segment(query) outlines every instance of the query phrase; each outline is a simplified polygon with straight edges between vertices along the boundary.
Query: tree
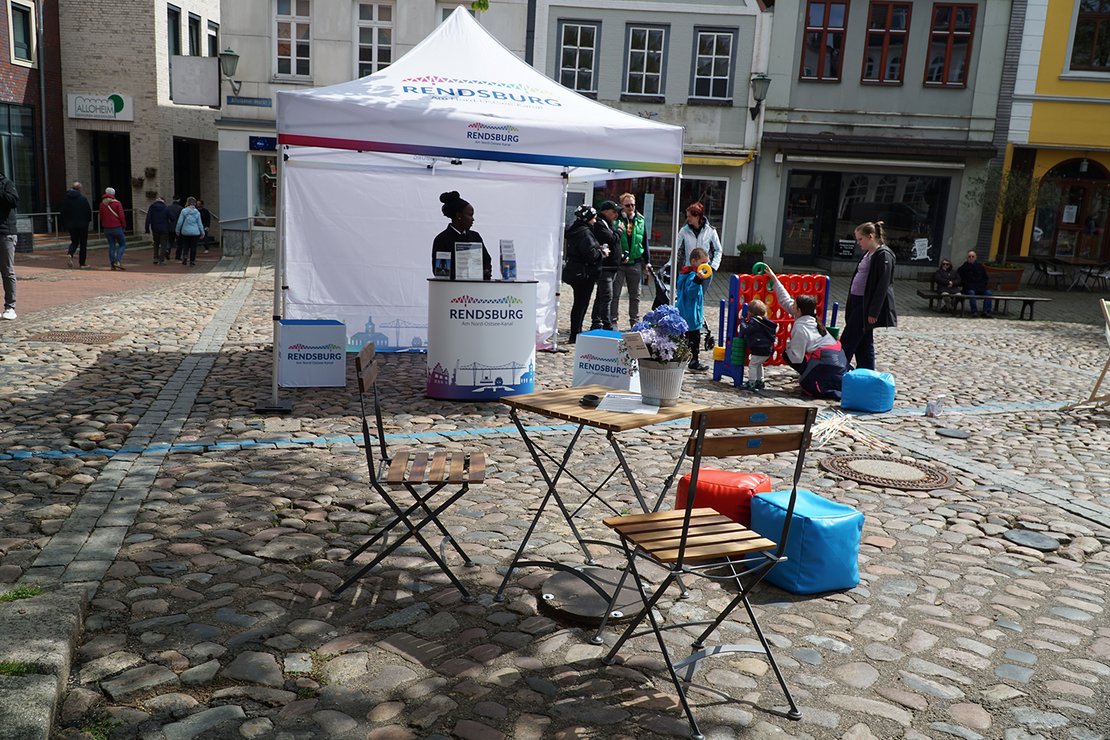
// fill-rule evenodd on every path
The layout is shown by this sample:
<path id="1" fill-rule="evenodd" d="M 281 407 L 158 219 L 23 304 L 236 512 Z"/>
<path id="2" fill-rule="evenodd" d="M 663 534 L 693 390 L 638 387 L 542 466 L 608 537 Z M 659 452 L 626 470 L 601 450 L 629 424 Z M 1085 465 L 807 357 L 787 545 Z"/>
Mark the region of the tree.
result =
<path id="1" fill-rule="evenodd" d="M 994 252 L 996 262 L 1005 264 L 1008 260 L 1015 230 L 1020 239 L 1021 231 L 1030 213 L 1039 208 L 1057 209 L 1062 199 L 1061 189 L 1055 178 L 1043 176 L 1035 177 L 1032 172 L 1014 169 L 1003 170 L 1001 166 L 991 164 L 982 175 L 972 179 L 972 184 L 965 199 L 973 205 L 981 205 L 983 216 L 1001 220 L 1000 241 Z"/>

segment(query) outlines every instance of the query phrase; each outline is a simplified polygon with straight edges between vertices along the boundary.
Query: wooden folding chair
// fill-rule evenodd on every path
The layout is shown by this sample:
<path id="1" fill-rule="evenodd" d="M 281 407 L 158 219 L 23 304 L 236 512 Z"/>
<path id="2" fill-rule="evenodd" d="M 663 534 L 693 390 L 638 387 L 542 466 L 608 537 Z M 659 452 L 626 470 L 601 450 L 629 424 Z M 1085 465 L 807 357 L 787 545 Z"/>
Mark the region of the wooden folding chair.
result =
<path id="1" fill-rule="evenodd" d="M 475 484 L 482 484 L 485 473 L 485 455 L 479 452 L 402 450 L 391 456 L 385 438 L 384 427 L 376 383 L 380 367 L 375 357 L 375 345 L 371 343 L 363 347 L 355 359 L 362 420 L 362 432 L 371 487 L 380 494 L 393 513 L 393 518 L 376 534 L 347 557 L 349 563 L 401 525 L 405 529 L 397 540 L 385 547 L 373 560 L 344 582 L 332 594 L 338 595 L 376 566 L 410 538 L 414 537 L 463 595 L 464 600 L 472 601 L 471 595 L 446 562 L 446 548 L 449 544 L 462 558 L 466 566 L 475 564 L 439 520 L 440 516 Z M 426 540 L 421 531 L 429 523 L 438 529 L 443 538 L 439 554 Z M 367 416 L 366 398 L 369 394 L 373 400 L 376 432 L 372 437 Z M 459 486 L 435 506 L 432 500 L 448 485 Z M 413 502 L 403 508 L 393 493 L 407 491 Z M 375 464 L 374 445 L 380 449 L 380 464 Z M 418 511 L 423 518 L 414 523 L 412 518 Z"/>
<path id="2" fill-rule="evenodd" d="M 1108 358 L 1088 398 L 1062 407 L 1061 410 L 1070 410 L 1081 406 L 1094 405 L 1095 409 L 1110 405 L 1110 390 L 1103 390 L 1102 386 L 1110 370 L 1110 358 Z M 1107 342 L 1110 346 L 1110 300 L 1100 300 L 1099 304 L 1103 314 Z"/>
<path id="3" fill-rule="evenodd" d="M 602 662 L 612 665 L 626 640 L 654 632 L 694 737 L 702 738 L 684 688 L 692 679 L 697 663 L 708 656 L 740 651 L 765 653 L 790 707 L 787 716 L 798 720 L 801 716 L 748 599 L 754 587 L 760 583 L 772 567 L 786 559 L 784 554 L 806 449 L 817 412 L 816 407 L 764 406 L 694 411 L 686 451 L 693 464 L 685 509 L 607 518 L 603 523 L 617 532 L 628 559 L 627 572 L 631 573 L 639 590 L 647 597 L 643 610 L 630 623 Z M 702 459 L 779 453 L 797 451 L 794 477 L 784 524 L 775 542 L 707 508 L 696 508 L 695 493 Z M 737 585 L 738 593 L 714 619 L 663 625 L 653 610 L 673 583 L 685 592 L 680 577 L 689 575 Z M 762 648 L 752 645 L 721 645 L 705 648 L 705 640 L 739 605 L 743 605 Z M 694 652 L 678 662 L 673 659 L 664 639 L 663 631 L 707 625 L 693 643 Z M 636 563 L 643 557 L 668 571 L 658 587 L 653 588 L 644 580 Z M 774 427 L 779 431 L 752 430 L 745 433 L 707 436 L 708 430 L 738 429 Z M 637 630 L 645 618 L 650 622 L 650 629 Z"/>

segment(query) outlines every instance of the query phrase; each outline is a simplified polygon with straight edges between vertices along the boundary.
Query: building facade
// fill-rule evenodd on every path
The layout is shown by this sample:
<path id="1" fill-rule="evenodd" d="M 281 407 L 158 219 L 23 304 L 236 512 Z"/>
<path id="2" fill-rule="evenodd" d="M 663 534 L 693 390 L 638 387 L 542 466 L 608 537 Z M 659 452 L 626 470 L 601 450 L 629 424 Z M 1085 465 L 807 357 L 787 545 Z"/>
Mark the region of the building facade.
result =
<path id="1" fill-rule="evenodd" d="M 5 5 L 5 21 L 0 24 L 0 45 L 5 50 L 0 57 L 0 169 L 16 186 L 20 194 L 21 232 L 44 231 L 50 227 L 46 216 L 52 205 L 51 196 L 64 179 L 64 163 L 62 157 L 61 68 L 59 56 L 58 0 L 6 0 Z"/>
<path id="2" fill-rule="evenodd" d="M 852 269 L 859 256 L 852 230 L 863 221 L 884 220 L 888 244 L 895 250 L 900 269 L 936 266 L 940 257 L 974 246 L 981 208 L 968 202 L 996 151 L 993 140 L 1011 5 L 1008 1 L 935 2 L 931 0 L 847 2 L 781 0 L 775 4 L 769 66 L 772 81 L 767 101 L 753 230 L 774 259 L 788 265 L 814 265 L 837 273 Z"/>
<path id="3" fill-rule="evenodd" d="M 621 111 L 685 127 L 683 174 L 678 203 L 679 211 L 695 200 L 704 203 L 709 222 L 719 230 L 725 255 L 734 253 L 736 244 L 748 240 L 750 204 L 754 179 L 753 155 L 758 142 L 759 113 L 752 117 L 751 75 L 765 70 L 767 39 L 770 33 L 770 14 L 755 0 L 686 3 L 634 0 L 606 6 L 590 0 L 538 1 L 537 6 L 534 66 L 565 86 Z M 607 198 L 616 201 L 622 192 L 632 192 L 650 225 L 651 244 L 666 252 L 683 222 L 675 224 L 674 183 L 671 177 L 644 177 L 598 183 L 590 193 L 570 194 L 568 208 L 588 198 L 595 204 Z"/>
<path id="4" fill-rule="evenodd" d="M 215 57 L 220 47 L 220 1 L 214 0 L 60 0 L 61 53 L 66 181 L 80 180 L 94 203 L 106 187 L 113 187 L 141 230 L 147 204 L 157 195 L 203 198 L 218 219 L 221 214 L 212 206 L 219 200 L 219 178 L 214 111 L 210 106 L 175 104 L 171 87 L 171 68 L 173 56 Z M 196 83 L 217 86 L 218 77 Z M 69 182 L 54 186 L 59 197 Z"/>
<path id="5" fill-rule="evenodd" d="M 460 5 L 469 7 L 469 3 L 428 0 L 236 0 L 223 6 L 223 40 L 240 57 L 233 83 L 224 82 L 221 114 L 218 121 L 220 170 L 222 181 L 220 205 L 225 252 L 237 252 L 272 246 L 275 240 L 277 197 L 276 95 L 277 91 L 328 86 L 374 73 L 409 51 Z M 513 52 L 525 56 L 528 0 L 493 0 L 488 12 L 478 13 L 478 21 Z"/>
<path id="6" fill-rule="evenodd" d="M 996 254 L 1002 250 L 1002 240 L 1008 238 L 1006 254 L 1063 260 L 1080 265 L 1110 262 L 1110 57 L 1110 3 L 1085 0 L 1026 0 L 1025 20 L 1020 39 L 1020 49 L 1004 168 L 1029 175 L 1044 189 L 1037 204 L 1014 230 L 999 222 L 995 224 L 992 242 Z"/>

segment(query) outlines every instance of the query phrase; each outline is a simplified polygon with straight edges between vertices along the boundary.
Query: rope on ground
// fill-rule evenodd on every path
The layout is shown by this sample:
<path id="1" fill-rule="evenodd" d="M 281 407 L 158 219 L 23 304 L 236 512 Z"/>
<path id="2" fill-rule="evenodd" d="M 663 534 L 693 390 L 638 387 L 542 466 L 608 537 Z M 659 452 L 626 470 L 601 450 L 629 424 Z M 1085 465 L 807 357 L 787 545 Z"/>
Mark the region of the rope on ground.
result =
<path id="1" fill-rule="evenodd" d="M 818 423 L 812 429 L 811 449 L 821 449 L 835 440 L 843 436 L 847 436 L 860 443 L 881 451 L 887 451 L 891 449 L 889 445 L 881 441 L 875 433 L 854 427 L 861 424 L 867 424 L 865 420 L 843 413 L 837 409 L 830 412 L 820 414 Z"/>

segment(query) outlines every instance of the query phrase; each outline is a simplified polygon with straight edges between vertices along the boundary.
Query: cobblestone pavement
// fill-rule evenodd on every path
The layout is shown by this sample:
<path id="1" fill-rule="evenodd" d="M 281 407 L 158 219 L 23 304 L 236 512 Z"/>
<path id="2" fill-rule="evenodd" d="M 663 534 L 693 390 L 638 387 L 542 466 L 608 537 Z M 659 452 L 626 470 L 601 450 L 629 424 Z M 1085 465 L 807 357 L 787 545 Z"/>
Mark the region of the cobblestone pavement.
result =
<path id="1" fill-rule="evenodd" d="M 264 418 L 253 411 L 269 384 L 270 270 L 227 259 L 210 272 L 105 298 L 53 306 L 5 324 L 0 344 L 0 583 L 86 583 L 93 596 L 57 736 L 162 738 L 667 737 L 689 732 L 650 636 L 632 641 L 616 667 L 603 667 L 589 631 L 553 617 L 536 598 L 547 571 L 526 568 L 514 576 L 503 605 L 491 598 L 540 498 L 543 485 L 501 405 L 441 403 L 422 396 L 423 356 L 385 355 L 382 388 L 390 444 L 486 450 L 491 478 L 471 491 L 444 519 L 479 566 L 457 569 L 479 598 L 467 605 L 418 547 L 405 547 L 336 602 L 328 597 L 350 570 L 341 560 L 381 524 L 387 508 L 367 487 L 356 400 L 347 388 L 287 392 L 295 407 L 289 418 Z M 1110 416 L 1059 406 L 1087 395 L 1108 353 L 1091 295 L 1056 294 L 1044 321 L 973 320 L 923 313 L 911 286 L 900 290 L 901 327 L 878 333 L 879 363 L 898 377 L 897 405 L 890 414 L 852 418 L 847 433 L 810 452 L 802 484 L 866 513 L 860 586 L 847 592 L 800 598 L 766 587 L 755 600 L 804 716 L 794 723 L 766 710 L 784 704 L 765 659 L 749 654 L 725 655 L 701 664 L 697 683 L 732 695 L 734 703 L 697 688 L 690 695 L 708 737 L 917 738 L 1098 738 L 1110 727 Z M 820 470 L 822 456 L 853 451 L 941 465 L 955 480 L 947 489 L 913 492 L 855 483 Z M 684 427 L 674 422 L 621 436 L 640 481 L 658 481 L 669 470 Z M 562 517 L 551 513 L 532 541 L 537 555 L 578 564 L 580 557 Z M 753 399 L 723 383 L 687 376 L 686 397 L 724 406 Z M 38 343 L 29 336 L 79 326 L 124 335 L 104 345 Z M 612 456 L 601 434 L 587 434 L 577 469 L 599 483 Z M 537 359 L 540 385 L 558 388 L 570 376 L 571 354 L 546 352 Z M 726 599 L 712 587 L 691 601 L 662 603 L 666 618 L 695 617 Z M 767 400 L 800 404 L 788 370 L 770 369 Z M 569 440 L 570 430 L 531 417 L 541 443 L 557 449 Z M 604 495 L 616 508 L 635 505 L 629 486 L 612 484 Z M 944 393 L 951 405 L 940 418 L 923 417 L 924 403 Z M 787 482 L 789 461 L 759 458 L 759 468 Z M 593 536 L 603 536 L 597 507 L 584 510 L 580 523 Z M 731 621 L 720 636 L 736 643 L 752 639 L 748 627 Z M 942 427 L 967 431 L 967 440 L 939 436 Z"/>

